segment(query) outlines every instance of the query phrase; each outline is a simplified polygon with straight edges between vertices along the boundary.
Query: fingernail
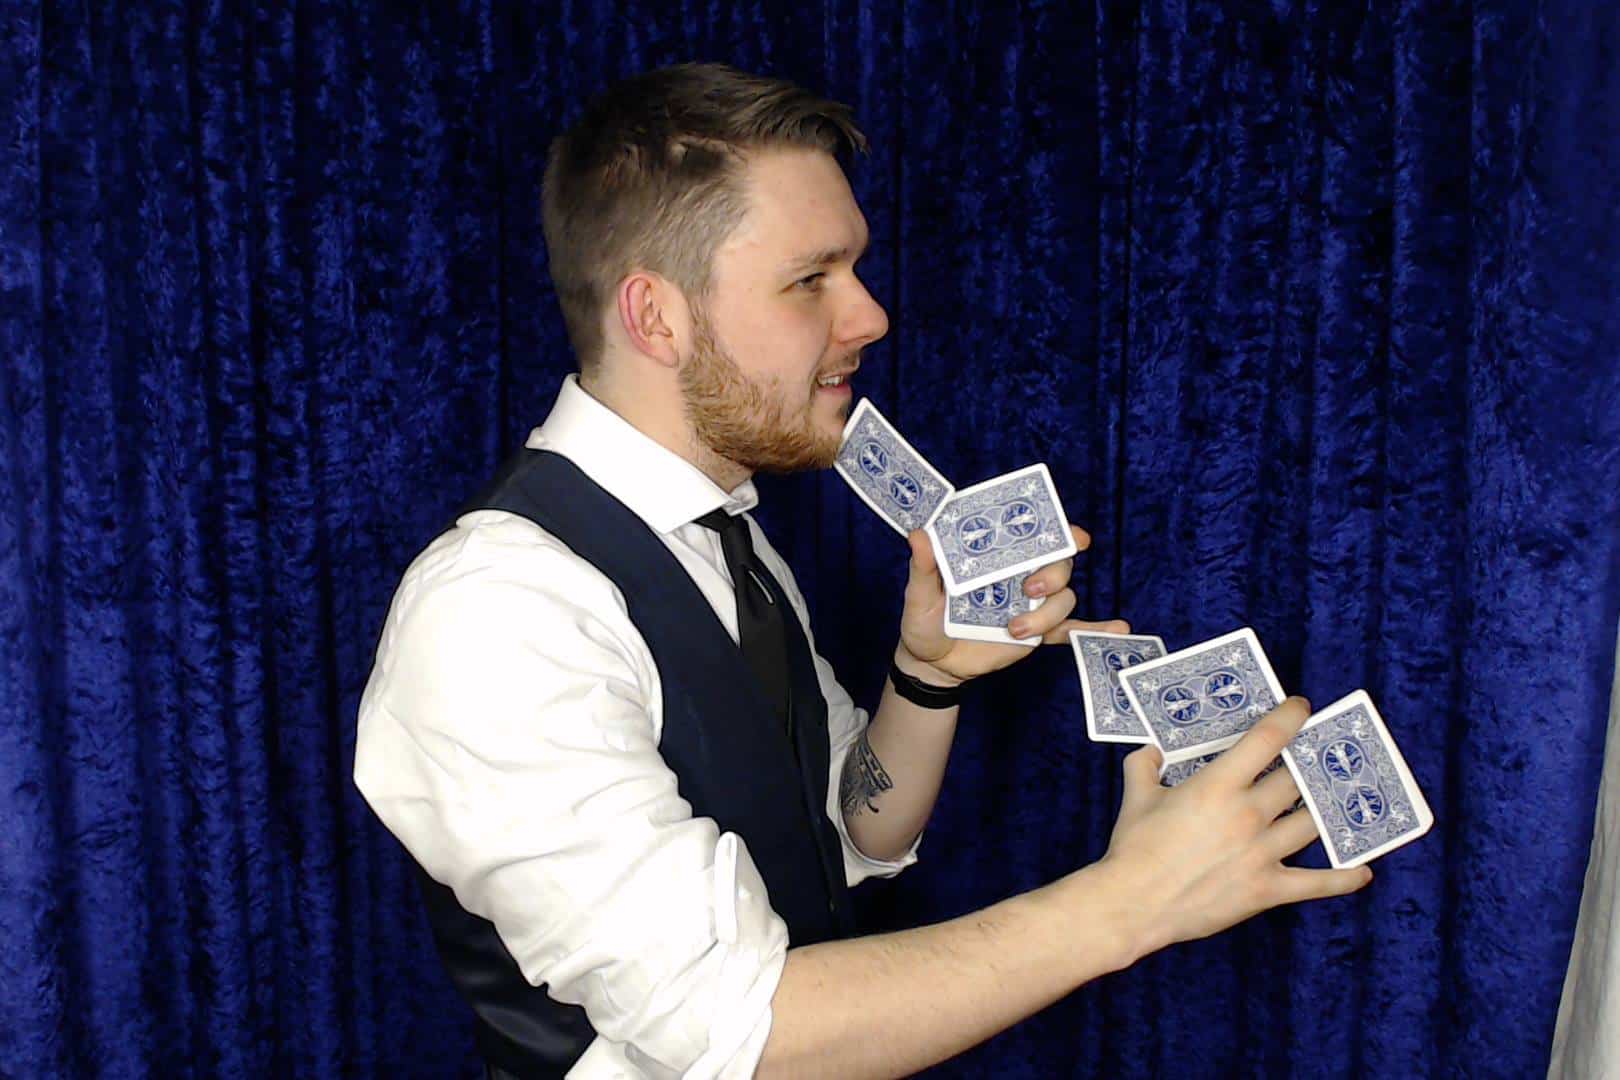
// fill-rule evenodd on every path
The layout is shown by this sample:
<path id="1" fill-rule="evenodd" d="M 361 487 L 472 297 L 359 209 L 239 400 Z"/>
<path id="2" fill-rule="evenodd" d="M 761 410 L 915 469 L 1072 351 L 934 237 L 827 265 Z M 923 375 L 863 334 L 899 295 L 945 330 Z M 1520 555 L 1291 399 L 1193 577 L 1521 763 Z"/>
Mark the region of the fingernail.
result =
<path id="1" fill-rule="evenodd" d="M 1014 620 L 1008 624 L 1007 629 L 1009 634 L 1016 638 L 1023 637 L 1027 630 L 1027 623 L 1021 620 Z"/>
<path id="2" fill-rule="evenodd" d="M 1044 595 L 1047 590 L 1046 584 L 1042 581 L 1036 580 L 1031 580 L 1026 583 L 1025 593 L 1032 597 L 1038 597 Z"/>

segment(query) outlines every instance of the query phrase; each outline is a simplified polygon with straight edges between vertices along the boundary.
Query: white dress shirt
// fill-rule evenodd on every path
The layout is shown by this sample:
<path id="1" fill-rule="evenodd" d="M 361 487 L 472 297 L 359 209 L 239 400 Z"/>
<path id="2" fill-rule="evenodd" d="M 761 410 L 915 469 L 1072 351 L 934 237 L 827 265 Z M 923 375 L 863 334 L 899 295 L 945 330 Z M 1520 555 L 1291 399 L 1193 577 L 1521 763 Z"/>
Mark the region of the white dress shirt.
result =
<path id="1" fill-rule="evenodd" d="M 359 711 L 355 782 L 374 811 L 432 877 L 452 888 L 463 908 L 491 921 L 525 977 L 560 1001 L 583 1005 L 598 1035 L 569 1077 L 741 1077 L 753 1074 L 770 1029 L 770 1003 L 786 959 L 787 931 L 741 838 L 692 813 L 658 750 L 663 718 L 659 672 L 614 583 L 548 532 L 517 514 L 480 510 L 464 516 L 413 560 L 395 594 Z M 580 388 L 569 375 L 547 420 L 525 445 L 560 453 L 647 523 L 690 575 L 735 641 L 738 635 L 734 592 L 717 534 L 693 521 L 719 506 L 738 514 L 758 504 L 751 480 L 728 495 L 692 464 L 654 442 Z M 831 752 L 827 813 L 842 839 L 847 882 L 894 874 L 915 860 L 916 845 L 897 862 L 868 859 L 851 842 L 837 803 L 843 761 L 868 721 L 817 654 L 815 668 L 827 704 Z M 749 517 L 754 550 L 782 584 L 814 650 L 805 604 L 788 567 Z"/>

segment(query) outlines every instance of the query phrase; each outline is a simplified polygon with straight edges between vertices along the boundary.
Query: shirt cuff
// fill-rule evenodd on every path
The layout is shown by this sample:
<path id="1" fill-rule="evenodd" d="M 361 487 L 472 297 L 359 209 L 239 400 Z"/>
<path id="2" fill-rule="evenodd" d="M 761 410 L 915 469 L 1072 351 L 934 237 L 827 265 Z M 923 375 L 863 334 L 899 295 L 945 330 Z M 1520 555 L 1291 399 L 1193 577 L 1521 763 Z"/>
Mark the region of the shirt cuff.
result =
<path id="1" fill-rule="evenodd" d="M 827 814 L 840 838 L 843 856 L 846 883 L 850 888 L 873 877 L 887 878 L 894 876 L 917 861 L 917 854 L 923 833 L 919 833 L 905 852 L 893 860 L 877 859 L 864 854 L 857 846 L 851 837 L 839 803 L 839 793 L 833 784 L 828 792 Z"/>

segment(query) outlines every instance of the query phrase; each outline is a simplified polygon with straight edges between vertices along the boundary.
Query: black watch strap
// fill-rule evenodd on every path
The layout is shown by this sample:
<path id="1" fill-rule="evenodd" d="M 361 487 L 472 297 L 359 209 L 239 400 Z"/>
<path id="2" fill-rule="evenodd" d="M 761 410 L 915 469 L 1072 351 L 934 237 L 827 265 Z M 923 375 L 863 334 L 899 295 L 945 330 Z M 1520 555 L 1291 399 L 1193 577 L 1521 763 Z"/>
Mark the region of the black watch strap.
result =
<path id="1" fill-rule="evenodd" d="M 926 683 L 902 671 L 896 663 L 891 663 L 889 677 L 897 693 L 906 700 L 923 708 L 940 709 L 955 707 L 960 703 L 961 687 L 942 687 Z"/>

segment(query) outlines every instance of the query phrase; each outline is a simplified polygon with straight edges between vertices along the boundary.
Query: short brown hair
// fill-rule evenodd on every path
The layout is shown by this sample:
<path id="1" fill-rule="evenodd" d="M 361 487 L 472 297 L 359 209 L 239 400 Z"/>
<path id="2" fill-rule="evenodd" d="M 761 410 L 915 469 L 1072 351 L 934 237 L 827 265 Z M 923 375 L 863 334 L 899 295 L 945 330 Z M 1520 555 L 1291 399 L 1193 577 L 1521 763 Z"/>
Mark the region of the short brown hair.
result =
<path id="1" fill-rule="evenodd" d="M 786 80 L 749 74 L 722 64 L 679 64 L 621 80 L 590 102 L 576 123 L 552 142 L 542 188 L 542 214 L 550 271 L 568 332 L 582 371 L 594 365 L 602 352 L 601 313 L 620 280 L 634 269 L 646 269 L 664 275 L 694 298 L 705 294 L 714 252 L 747 209 L 738 179 L 748 151 L 779 147 L 805 147 L 845 158 L 866 151 L 866 138 L 854 124 L 849 106 L 819 97 Z"/>

